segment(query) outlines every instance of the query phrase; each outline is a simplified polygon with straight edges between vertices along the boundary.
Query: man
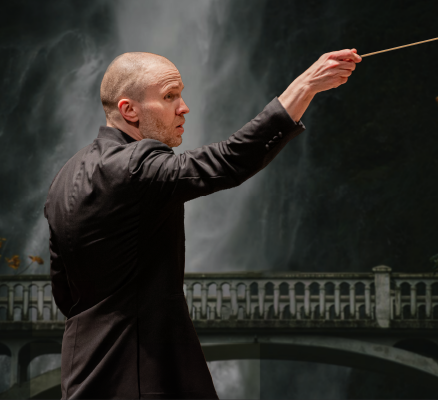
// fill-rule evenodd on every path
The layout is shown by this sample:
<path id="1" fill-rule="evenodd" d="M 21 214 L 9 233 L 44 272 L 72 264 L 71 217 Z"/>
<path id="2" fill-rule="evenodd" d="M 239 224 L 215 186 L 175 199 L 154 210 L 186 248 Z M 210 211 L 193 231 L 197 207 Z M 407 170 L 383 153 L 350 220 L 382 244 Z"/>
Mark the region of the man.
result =
<path id="1" fill-rule="evenodd" d="M 171 148 L 181 145 L 185 115 L 190 111 L 182 98 L 183 83 L 176 67 L 166 58 L 150 53 L 126 53 L 116 58 L 109 66 L 102 80 L 101 96 L 108 125 L 100 127 L 97 137 L 92 143 L 75 154 L 57 174 L 50 187 L 44 211 L 49 223 L 52 289 L 57 306 L 67 318 L 62 347 L 61 385 L 63 399 L 167 398 L 218 398 L 197 336 L 191 320 L 183 291 L 185 246 L 184 223 L 184 203 L 194 198 L 237 186 L 268 165 L 286 144 L 305 129 L 300 119 L 315 94 L 344 84 L 361 59 L 353 48 L 325 54 L 291 84 L 281 96 L 272 100 L 261 113 L 226 140 L 176 155 Z"/>

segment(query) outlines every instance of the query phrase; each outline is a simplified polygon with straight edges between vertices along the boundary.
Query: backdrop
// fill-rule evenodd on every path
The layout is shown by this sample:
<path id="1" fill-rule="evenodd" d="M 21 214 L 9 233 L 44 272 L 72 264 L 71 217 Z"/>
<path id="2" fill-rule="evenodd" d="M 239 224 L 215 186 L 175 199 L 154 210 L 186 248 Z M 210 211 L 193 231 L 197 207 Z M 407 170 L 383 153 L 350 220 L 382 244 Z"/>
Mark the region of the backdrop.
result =
<path id="1" fill-rule="evenodd" d="M 68 159 L 94 140 L 105 120 L 99 97 L 100 82 L 107 66 L 115 56 L 128 51 L 146 51 L 161 54 L 175 63 L 185 84 L 183 96 L 190 109 L 181 146 L 174 149 L 176 153 L 225 139 L 256 115 L 325 52 L 354 47 L 362 54 L 436 37 L 437 1 L 423 0 L 352 1 L 282 0 L 160 0 L 140 1 L 74 0 L 15 1 L 3 5 L 0 41 L 1 106 L 0 111 L 0 239 L 0 274 L 16 274 L 30 262 L 29 255 L 42 257 L 44 264 L 33 263 L 26 273 L 49 273 L 48 225 L 42 211 L 51 181 Z M 187 272 L 275 270 L 279 271 L 370 271 L 375 265 L 386 264 L 396 271 L 431 271 L 430 257 L 438 252 L 437 228 L 438 216 L 438 135 L 438 41 L 364 58 L 346 84 L 317 95 L 302 118 L 307 130 L 292 141 L 267 168 L 237 188 L 186 203 Z M 358 386 L 352 369 L 292 362 L 231 362 L 209 363 L 220 398 L 239 398 L 347 398 Z M 33 363 L 35 371 L 54 367 L 58 359 L 41 358 Z M 22 262 L 18 271 L 9 267 L 5 258 L 18 255 Z M 7 361 L 0 362 L 0 369 L 7 370 Z M 383 396 L 382 392 L 369 392 L 369 396 Z"/>

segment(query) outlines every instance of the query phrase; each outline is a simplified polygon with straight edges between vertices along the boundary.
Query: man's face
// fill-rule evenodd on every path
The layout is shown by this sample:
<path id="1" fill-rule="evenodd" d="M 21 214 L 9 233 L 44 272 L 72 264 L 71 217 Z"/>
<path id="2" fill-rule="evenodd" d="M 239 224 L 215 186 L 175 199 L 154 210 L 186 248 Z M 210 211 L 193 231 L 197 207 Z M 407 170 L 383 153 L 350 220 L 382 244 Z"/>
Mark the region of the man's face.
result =
<path id="1" fill-rule="evenodd" d="M 174 66 L 162 64 L 157 67 L 157 71 L 153 78 L 149 83 L 145 92 L 145 97 L 141 105 L 141 110 L 139 116 L 139 128 L 141 135 L 145 138 L 150 138 L 158 140 L 166 144 L 170 147 L 178 147 L 182 142 L 182 135 L 184 131 L 183 125 L 185 122 L 184 114 L 188 113 L 189 109 L 181 97 L 181 93 L 184 87 L 178 70 Z"/>

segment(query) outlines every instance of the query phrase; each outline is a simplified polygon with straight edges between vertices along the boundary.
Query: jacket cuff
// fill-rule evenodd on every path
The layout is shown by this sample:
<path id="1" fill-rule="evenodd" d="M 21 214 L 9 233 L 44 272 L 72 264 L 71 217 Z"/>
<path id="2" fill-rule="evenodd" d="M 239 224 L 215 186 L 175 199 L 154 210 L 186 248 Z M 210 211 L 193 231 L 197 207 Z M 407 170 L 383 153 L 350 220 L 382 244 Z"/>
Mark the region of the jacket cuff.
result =
<path id="1" fill-rule="evenodd" d="M 300 133 L 306 129 L 304 125 L 301 120 L 299 122 L 295 122 L 280 102 L 276 96 L 264 109 L 272 114 L 271 125 L 272 128 L 285 133 L 293 132 Z"/>

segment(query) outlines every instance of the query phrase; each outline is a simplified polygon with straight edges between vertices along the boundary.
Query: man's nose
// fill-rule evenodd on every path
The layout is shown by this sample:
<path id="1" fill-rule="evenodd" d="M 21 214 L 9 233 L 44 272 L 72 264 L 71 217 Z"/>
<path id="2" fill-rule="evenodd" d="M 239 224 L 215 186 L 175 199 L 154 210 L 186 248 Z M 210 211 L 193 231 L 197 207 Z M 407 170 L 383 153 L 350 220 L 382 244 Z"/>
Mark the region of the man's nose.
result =
<path id="1" fill-rule="evenodd" d="M 176 111 L 178 115 L 183 114 L 189 113 L 190 110 L 182 98 L 181 99 L 179 106 Z"/>

